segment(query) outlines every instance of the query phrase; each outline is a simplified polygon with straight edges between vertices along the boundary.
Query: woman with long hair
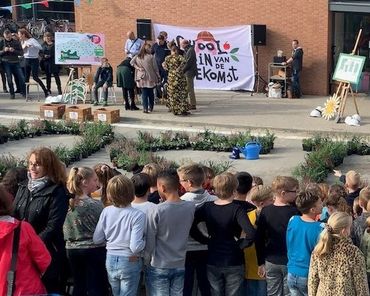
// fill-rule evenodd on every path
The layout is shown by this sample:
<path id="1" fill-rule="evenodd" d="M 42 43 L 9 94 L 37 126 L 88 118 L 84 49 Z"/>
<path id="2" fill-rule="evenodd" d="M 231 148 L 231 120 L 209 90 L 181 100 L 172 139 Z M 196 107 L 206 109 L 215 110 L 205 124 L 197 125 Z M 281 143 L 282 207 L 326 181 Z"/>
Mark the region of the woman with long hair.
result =
<path id="1" fill-rule="evenodd" d="M 154 57 L 151 53 L 151 44 L 146 41 L 142 46 L 138 55 L 134 57 L 131 61 L 131 65 L 135 68 L 135 78 L 137 86 L 142 89 L 142 95 L 143 113 L 152 113 L 154 106 L 154 88 L 160 81 L 160 75 L 156 61 Z"/>
<path id="2" fill-rule="evenodd" d="M 62 93 L 61 81 L 59 76 L 59 72 L 60 70 L 59 66 L 55 64 L 55 45 L 53 37 L 53 34 L 49 32 L 45 32 L 44 35 L 44 42 L 42 45 L 43 61 L 45 70 L 46 78 L 46 85 L 49 95 L 51 92 L 51 78 L 53 75 L 57 86 L 58 94 L 61 95 Z"/>
<path id="3" fill-rule="evenodd" d="M 369 296 L 369 291 L 367 281 L 366 269 L 364 256 L 360 250 L 352 243 L 349 237 L 352 224 L 352 217 L 348 213 L 342 212 L 334 212 L 329 218 L 326 227 L 322 232 L 319 240 L 312 254 L 310 264 L 308 283 L 308 296 Z"/>
<path id="4" fill-rule="evenodd" d="M 188 93 L 187 92 L 187 87 L 186 78 L 182 70 L 185 64 L 185 60 L 183 56 L 181 56 L 179 52 L 180 50 L 174 43 L 171 47 L 171 55 L 166 57 L 163 66 L 168 72 L 168 88 L 167 86 L 168 99 L 167 106 L 171 112 L 175 115 L 186 115 L 190 114 L 189 112 L 190 106 L 187 100 Z"/>
<path id="5" fill-rule="evenodd" d="M 23 29 L 19 29 L 18 34 L 24 52 L 23 56 L 25 61 L 25 82 L 28 83 L 32 72 L 32 77 L 34 81 L 38 83 L 42 89 L 46 98 L 49 94 L 48 91 L 43 83 L 39 77 L 39 54 L 42 49 L 42 47 L 38 41 L 32 37 L 32 36 L 26 29 L 22 28 Z"/>
<path id="6" fill-rule="evenodd" d="M 64 289 L 65 272 L 63 268 L 66 261 L 65 248 L 65 244 L 63 234 L 63 224 L 68 210 L 69 198 L 65 185 L 66 179 L 65 167 L 54 152 L 51 149 L 44 147 L 32 149 L 28 157 L 28 180 L 20 184 L 15 198 L 13 203 L 14 207 L 14 218 L 29 222 L 45 244 L 51 255 L 52 259 L 51 264 L 42 278 L 48 293 L 62 293 Z"/>

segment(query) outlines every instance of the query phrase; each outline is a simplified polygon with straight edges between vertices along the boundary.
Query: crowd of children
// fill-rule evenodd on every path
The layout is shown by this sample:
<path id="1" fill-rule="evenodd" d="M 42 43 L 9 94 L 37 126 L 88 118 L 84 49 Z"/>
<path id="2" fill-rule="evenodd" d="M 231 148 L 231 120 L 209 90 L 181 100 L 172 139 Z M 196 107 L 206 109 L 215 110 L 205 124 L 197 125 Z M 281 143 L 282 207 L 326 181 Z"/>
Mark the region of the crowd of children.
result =
<path id="1" fill-rule="evenodd" d="M 246 172 L 214 174 L 211 169 L 198 164 L 184 165 L 177 169 L 162 169 L 156 164 L 149 164 L 129 178 L 105 164 L 99 164 L 94 167 L 72 167 L 66 179 L 64 168 L 50 149 L 40 148 L 30 152 L 28 171 L 12 170 L 5 176 L 0 191 L 0 295 L 34 295 L 48 292 L 64 294 L 67 269 L 62 263 L 65 257 L 73 282 L 73 296 L 92 295 L 138 295 L 141 286 L 145 286 L 147 295 L 157 296 L 174 295 L 193 295 L 198 289 L 201 295 L 231 296 L 330 295 L 369 295 L 370 264 L 370 188 L 365 186 L 356 172 L 352 171 L 339 178 L 345 185 L 301 184 L 291 176 L 276 176 L 270 186 L 264 185 L 262 179 Z M 60 234 L 65 242 L 65 249 L 59 243 Z"/>

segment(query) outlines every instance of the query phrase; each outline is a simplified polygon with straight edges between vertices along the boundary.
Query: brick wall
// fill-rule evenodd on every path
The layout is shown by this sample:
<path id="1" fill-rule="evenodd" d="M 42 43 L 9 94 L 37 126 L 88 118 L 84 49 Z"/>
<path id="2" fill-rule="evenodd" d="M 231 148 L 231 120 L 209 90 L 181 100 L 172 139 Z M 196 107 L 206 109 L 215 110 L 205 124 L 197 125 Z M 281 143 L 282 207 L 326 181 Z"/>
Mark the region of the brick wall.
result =
<path id="1" fill-rule="evenodd" d="M 123 45 L 126 39 L 126 34 L 128 30 L 136 31 L 136 19 L 141 18 L 151 19 L 153 23 L 158 23 L 181 26 L 206 27 L 218 27 L 245 24 L 267 24 L 267 46 L 259 46 L 259 68 L 261 76 L 267 79 L 267 64 L 272 61 L 277 49 L 282 49 L 287 56 L 291 51 L 291 39 L 298 39 L 304 51 L 304 68 L 301 78 L 302 90 L 304 94 L 323 95 L 328 94 L 328 73 L 330 64 L 329 45 L 329 21 L 328 0 L 307 0 L 303 1 L 287 0 L 281 2 L 273 0 L 261 0 L 235 1 L 213 0 L 206 1 L 196 0 L 181 1 L 181 7 L 177 1 L 157 0 L 144 0 L 140 1 L 126 0 L 94 0 L 91 5 L 81 0 L 81 6 L 76 8 L 76 31 L 96 33 L 100 32 L 105 34 L 107 55 L 114 67 L 124 58 Z"/>

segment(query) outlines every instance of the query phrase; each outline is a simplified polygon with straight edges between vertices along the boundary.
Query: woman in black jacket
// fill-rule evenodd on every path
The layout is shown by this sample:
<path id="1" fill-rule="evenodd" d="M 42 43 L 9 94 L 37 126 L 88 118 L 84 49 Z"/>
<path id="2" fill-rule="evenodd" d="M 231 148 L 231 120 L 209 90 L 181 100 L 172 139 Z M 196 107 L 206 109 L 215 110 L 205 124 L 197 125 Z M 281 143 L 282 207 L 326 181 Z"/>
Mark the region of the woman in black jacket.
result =
<path id="1" fill-rule="evenodd" d="M 42 49 L 43 57 L 42 61 L 44 65 L 46 77 L 46 81 L 48 93 L 51 94 L 51 79 L 52 75 L 54 76 L 58 91 L 58 95 L 62 94 L 61 81 L 59 76 L 59 72 L 60 70 L 59 66 L 55 64 L 55 46 L 52 33 L 48 32 L 47 31 L 44 35 L 44 42 L 42 45 Z"/>
<path id="2" fill-rule="evenodd" d="M 103 57 L 102 59 L 101 57 L 101 66 L 98 68 L 94 78 L 94 83 L 93 87 L 94 95 L 95 103 L 94 101 L 94 106 L 97 106 L 99 102 L 98 99 L 98 90 L 101 86 L 103 88 L 104 96 L 104 101 L 103 106 L 107 106 L 108 92 L 108 88 L 112 86 L 113 84 L 113 70 L 110 64 L 109 63 L 107 58 Z"/>
<path id="3" fill-rule="evenodd" d="M 65 246 L 63 235 L 63 225 L 67 212 L 69 203 L 69 199 L 65 185 L 66 177 L 65 168 L 53 151 L 48 148 L 43 147 L 32 150 L 28 159 L 28 180 L 20 184 L 19 188 L 14 201 L 14 217 L 20 220 L 24 220 L 30 223 L 47 247 L 52 257 L 52 261 L 48 269 L 43 277 L 43 281 L 48 293 L 62 293 L 64 290 L 64 279 L 66 273 L 63 269 L 66 261 Z"/>

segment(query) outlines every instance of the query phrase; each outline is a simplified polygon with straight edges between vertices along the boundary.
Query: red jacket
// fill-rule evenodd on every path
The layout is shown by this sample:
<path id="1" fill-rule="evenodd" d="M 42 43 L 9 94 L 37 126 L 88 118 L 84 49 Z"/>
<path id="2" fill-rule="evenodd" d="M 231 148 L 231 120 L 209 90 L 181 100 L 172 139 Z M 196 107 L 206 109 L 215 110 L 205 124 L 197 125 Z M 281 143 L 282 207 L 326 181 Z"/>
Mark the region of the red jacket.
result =
<path id="1" fill-rule="evenodd" d="M 20 243 L 18 252 L 18 256 L 16 268 L 16 274 L 15 291 L 14 296 L 42 294 L 46 294 L 46 290 L 41 280 L 41 275 L 45 272 L 51 261 L 50 255 L 44 244 L 32 227 L 28 222 L 22 222 L 20 234 Z M 12 253 L 13 231 L 20 222 L 19 221 L 8 216 L 0 216 L 0 296 L 5 296 L 7 293 L 7 273 L 10 269 Z"/>

